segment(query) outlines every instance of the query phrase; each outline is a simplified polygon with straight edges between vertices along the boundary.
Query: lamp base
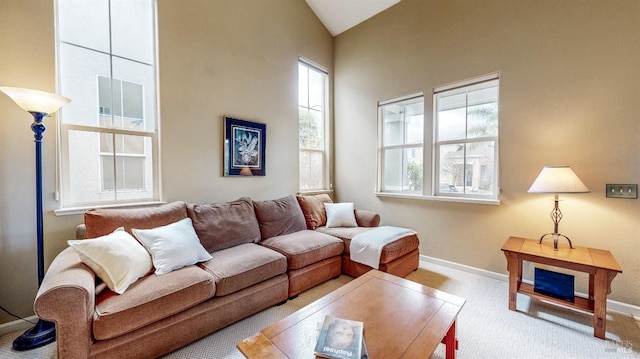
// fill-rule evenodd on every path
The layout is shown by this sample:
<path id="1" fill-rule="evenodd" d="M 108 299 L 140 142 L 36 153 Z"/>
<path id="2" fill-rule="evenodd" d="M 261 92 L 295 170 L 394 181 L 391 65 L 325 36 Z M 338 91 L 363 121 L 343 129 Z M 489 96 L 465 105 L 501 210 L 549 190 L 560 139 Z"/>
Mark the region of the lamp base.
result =
<path id="1" fill-rule="evenodd" d="M 43 346 L 56 340 L 55 324 L 53 322 L 45 321 L 40 319 L 34 327 L 25 331 L 22 335 L 15 339 L 13 343 L 13 349 L 19 351 L 23 351 L 32 349 Z"/>
<path id="2" fill-rule="evenodd" d="M 568 241 L 570 249 L 574 249 L 574 248 L 571 241 L 567 236 L 557 233 L 547 233 L 540 237 L 538 244 L 542 243 L 542 240 L 547 236 L 553 236 L 554 246 L 554 251 L 558 251 L 558 238 L 561 237 L 565 238 Z"/>

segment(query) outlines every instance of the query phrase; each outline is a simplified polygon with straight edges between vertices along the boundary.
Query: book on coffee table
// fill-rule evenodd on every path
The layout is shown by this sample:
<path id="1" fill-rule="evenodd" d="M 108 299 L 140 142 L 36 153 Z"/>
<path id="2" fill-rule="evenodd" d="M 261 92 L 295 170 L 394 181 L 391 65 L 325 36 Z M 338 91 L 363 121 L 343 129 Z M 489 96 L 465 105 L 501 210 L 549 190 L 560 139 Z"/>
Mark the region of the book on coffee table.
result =
<path id="1" fill-rule="evenodd" d="M 318 340 L 315 347 L 314 354 L 320 357 L 334 359 L 354 359 L 361 358 L 363 353 L 363 322 L 334 317 L 326 315 L 318 336 Z"/>

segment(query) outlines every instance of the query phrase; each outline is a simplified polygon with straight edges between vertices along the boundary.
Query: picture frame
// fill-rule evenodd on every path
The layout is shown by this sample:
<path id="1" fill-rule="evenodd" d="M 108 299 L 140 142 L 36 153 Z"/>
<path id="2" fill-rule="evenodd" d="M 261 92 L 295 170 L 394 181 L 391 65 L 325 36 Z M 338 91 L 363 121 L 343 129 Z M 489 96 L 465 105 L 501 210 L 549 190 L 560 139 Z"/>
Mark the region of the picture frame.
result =
<path id="1" fill-rule="evenodd" d="M 265 176 L 266 172 L 265 160 L 266 142 L 266 124 L 255 122 L 224 116 L 225 135 L 224 144 L 224 176 Z"/>

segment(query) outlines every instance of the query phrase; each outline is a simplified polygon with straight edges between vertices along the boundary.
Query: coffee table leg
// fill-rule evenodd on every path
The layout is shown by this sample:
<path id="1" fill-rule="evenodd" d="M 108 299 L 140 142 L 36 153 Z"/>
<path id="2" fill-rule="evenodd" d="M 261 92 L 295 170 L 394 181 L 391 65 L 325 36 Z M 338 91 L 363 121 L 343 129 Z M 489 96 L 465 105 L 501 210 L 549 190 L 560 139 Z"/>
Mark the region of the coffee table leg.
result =
<path id="1" fill-rule="evenodd" d="M 446 356 L 446 359 L 455 359 L 456 355 L 457 346 L 456 331 L 456 322 L 454 321 L 451 325 L 445 336 L 444 340 Z"/>

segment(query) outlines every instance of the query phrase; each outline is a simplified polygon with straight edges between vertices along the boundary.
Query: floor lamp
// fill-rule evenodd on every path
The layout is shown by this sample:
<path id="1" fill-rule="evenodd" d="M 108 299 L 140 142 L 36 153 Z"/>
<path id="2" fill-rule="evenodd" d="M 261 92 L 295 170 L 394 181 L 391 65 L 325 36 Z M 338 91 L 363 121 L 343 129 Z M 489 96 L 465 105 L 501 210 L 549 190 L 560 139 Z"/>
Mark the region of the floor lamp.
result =
<path id="1" fill-rule="evenodd" d="M 42 182 L 42 144 L 43 134 L 46 128 L 43 122 L 44 117 L 56 112 L 65 104 L 71 101 L 68 98 L 54 94 L 30 89 L 7 87 L 0 87 L 0 92 L 4 93 L 9 97 L 20 107 L 31 114 L 35 120 L 30 127 L 34 132 L 36 172 L 36 219 L 37 241 L 38 279 L 39 288 L 44 277 L 43 232 L 43 205 Z M 26 331 L 13 342 L 13 349 L 21 351 L 36 348 L 55 341 L 55 327 L 54 323 L 46 321 L 40 319 L 34 327 Z"/>
<path id="2" fill-rule="evenodd" d="M 547 236 L 553 237 L 554 251 L 558 251 L 558 238 L 563 236 L 568 242 L 570 248 L 574 248 L 570 239 L 566 236 L 558 232 L 559 223 L 562 218 L 562 213 L 559 207 L 559 193 L 586 193 L 590 191 L 575 173 L 569 166 L 545 166 L 527 192 L 532 193 L 547 193 L 554 194 L 554 207 L 550 214 L 551 219 L 554 223 L 554 227 L 553 232 L 547 233 L 540 237 L 539 244 Z"/>

